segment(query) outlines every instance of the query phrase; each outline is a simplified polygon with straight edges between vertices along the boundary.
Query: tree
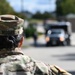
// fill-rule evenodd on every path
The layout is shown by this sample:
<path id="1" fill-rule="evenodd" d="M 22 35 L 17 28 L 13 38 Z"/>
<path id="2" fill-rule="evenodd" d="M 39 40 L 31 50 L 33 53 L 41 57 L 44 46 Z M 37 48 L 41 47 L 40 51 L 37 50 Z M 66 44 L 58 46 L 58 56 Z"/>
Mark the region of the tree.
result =
<path id="1" fill-rule="evenodd" d="M 0 0 L 0 15 L 3 14 L 13 14 L 20 17 L 24 19 L 25 17 L 25 15 L 24 14 L 19 12 L 15 12 L 14 10 L 7 1 L 8 0 Z"/>
<path id="2" fill-rule="evenodd" d="M 75 0 L 57 0 L 56 3 L 57 7 L 56 5 L 56 12 L 57 16 L 62 16 L 66 15 L 70 13 L 75 13 Z"/>
<path id="3" fill-rule="evenodd" d="M 10 5 L 6 0 L 0 0 L 0 14 L 12 14 L 14 11 L 12 7 Z"/>
<path id="4" fill-rule="evenodd" d="M 53 17 L 49 12 L 39 13 L 41 12 L 36 12 L 32 17 L 32 18 L 37 19 L 46 19 L 53 18 Z"/>
<path id="5" fill-rule="evenodd" d="M 30 23 L 26 29 L 24 29 L 25 36 L 26 38 L 31 37 L 32 37 L 35 32 L 37 32 L 37 30 L 33 23 Z"/>
<path id="6" fill-rule="evenodd" d="M 37 19 L 41 19 L 42 15 L 39 11 L 35 13 L 32 17 L 32 18 Z"/>

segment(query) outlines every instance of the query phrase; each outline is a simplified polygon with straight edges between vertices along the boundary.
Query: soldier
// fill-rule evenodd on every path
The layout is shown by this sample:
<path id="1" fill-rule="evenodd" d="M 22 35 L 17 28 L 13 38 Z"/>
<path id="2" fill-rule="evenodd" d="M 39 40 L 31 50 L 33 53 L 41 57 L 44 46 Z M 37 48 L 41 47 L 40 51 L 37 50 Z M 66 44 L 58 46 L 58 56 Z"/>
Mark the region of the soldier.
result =
<path id="1" fill-rule="evenodd" d="M 34 46 L 37 46 L 37 42 L 38 36 L 37 32 L 34 32 L 33 34 Z"/>
<path id="2" fill-rule="evenodd" d="M 26 55 L 24 55 L 21 49 L 22 43 L 24 38 L 23 37 L 23 26 L 24 20 L 16 16 L 12 15 L 0 15 L 0 74 L 5 75 L 71 75 L 71 74 L 55 65 L 49 65 L 42 63 L 44 62 L 37 61 Z"/>

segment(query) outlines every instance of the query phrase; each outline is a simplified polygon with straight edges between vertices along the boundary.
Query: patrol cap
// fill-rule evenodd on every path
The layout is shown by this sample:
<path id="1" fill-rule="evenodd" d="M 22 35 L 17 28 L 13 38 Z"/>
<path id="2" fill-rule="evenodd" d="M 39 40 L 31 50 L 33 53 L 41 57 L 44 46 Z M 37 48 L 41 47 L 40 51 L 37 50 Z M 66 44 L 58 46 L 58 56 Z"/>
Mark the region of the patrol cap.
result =
<path id="1" fill-rule="evenodd" d="M 14 15 L 0 15 L 0 35 L 18 35 L 23 33 L 23 28 L 24 20 Z"/>

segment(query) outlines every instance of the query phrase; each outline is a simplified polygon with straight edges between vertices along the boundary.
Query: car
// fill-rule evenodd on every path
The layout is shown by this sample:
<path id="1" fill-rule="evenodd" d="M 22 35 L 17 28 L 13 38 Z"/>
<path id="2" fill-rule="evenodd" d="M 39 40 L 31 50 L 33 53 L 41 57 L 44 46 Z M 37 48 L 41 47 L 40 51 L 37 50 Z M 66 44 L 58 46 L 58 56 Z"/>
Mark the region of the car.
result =
<path id="1" fill-rule="evenodd" d="M 64 31 L 63 29 L 50 29 L 52 30 L 48 30 L 46 37 L 46 46 L 55 45 L 62 45 L 66 46 L 67 44 L 67 40 L 68 36 Z"/>

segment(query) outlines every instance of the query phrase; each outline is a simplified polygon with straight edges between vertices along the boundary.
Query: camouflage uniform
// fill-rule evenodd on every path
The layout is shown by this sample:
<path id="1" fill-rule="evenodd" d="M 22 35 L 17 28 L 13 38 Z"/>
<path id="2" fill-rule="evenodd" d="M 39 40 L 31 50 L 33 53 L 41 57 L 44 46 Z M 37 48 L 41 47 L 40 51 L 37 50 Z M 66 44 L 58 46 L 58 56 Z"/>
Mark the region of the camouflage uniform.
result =
<path id="1" fill-rule="evenodd" d="M 44 64 L 43 62 L 37 61 L 28 56 L 24 54 L 23 53 L 21 50 L 21 48 L 15 48 L 15 50 L 8 50 L 8 51 L 4 48 L 5 49 L 1 50 L 0 55 L 0 75 L 2 74 L 3 75 L 71 75 L 71 74 L 55 65 Z M 23 26 L 22 26 L 24 21 L 23 20 L 23 19 L 16 17 L 18 16 L 10 15 L 1 15 L 0 18 L 0 36 L 5 35 L 15 35 L 22 34 L 23 32 Z"/>

